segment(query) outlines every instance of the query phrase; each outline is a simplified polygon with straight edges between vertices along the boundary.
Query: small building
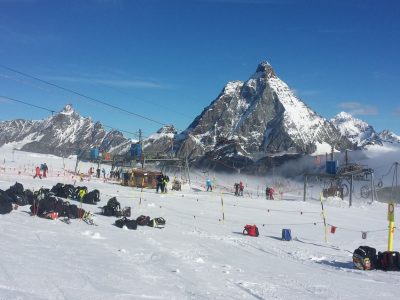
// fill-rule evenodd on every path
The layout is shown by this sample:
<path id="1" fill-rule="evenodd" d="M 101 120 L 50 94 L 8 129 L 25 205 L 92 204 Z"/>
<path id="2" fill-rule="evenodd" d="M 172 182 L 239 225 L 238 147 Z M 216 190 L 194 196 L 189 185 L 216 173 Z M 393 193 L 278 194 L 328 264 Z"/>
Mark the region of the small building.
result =
<path id="1" fill-rule="evenodd" d="M 148 171 L 141 169 L 136 169 L 132 169 L 126 170 L 122 172 L 122 184 L 123 186 L 127 186 L 143 188 L 151 188 L 155 189 L 157 184 L 157 179 L 156 181 L 157 176 L 161 175 L 163 173 L 159 171 Z"/>
<path id="2" fill-rule="evenodd" d="M 93 160 L 97 160 L 99 157 L 99 149 L 97 148 L 92 148 L 90 152 L 90 159 Z"/>
<path id="3" fill-rule="evenodd" d="M 140 159 L 142 155 L 142 147 L 140 143 L 134 143 L 136 144 L 131 144 L 130 153 L 131 157 L 133 158 Z"/>

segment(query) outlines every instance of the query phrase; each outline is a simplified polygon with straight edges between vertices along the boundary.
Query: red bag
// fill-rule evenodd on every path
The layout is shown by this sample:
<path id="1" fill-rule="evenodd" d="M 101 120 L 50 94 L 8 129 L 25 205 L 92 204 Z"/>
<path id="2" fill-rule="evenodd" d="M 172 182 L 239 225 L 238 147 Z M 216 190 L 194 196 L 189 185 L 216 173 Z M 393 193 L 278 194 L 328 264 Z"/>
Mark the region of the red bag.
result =
<path id="1" fill-rule="evenodd" d="M 259 236 L 259 232 L 257 226 L 255 225 L 245 225 L 243 232 L 244 235 L 254 236 L 257 237 Z"/>

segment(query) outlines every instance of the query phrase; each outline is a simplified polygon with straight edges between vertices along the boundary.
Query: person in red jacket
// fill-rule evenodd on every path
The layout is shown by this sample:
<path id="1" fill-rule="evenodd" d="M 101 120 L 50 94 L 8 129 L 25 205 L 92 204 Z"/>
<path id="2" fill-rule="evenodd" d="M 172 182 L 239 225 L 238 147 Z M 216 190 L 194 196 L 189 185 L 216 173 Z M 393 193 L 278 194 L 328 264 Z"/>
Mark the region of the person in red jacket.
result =
<path id="1" fill-rule="evenodd" d="M 38 165 L 35 170 L 36 172 L 36 174 L 32 177 L 34 178 L 39 177 L 41 180 L 42 178 L 40 170 L 40 168 Z"/>
<path id="2" fill-rule="evenodd" d="M 273 188 L 271 187 L 266 189 L 268 190 L 268 195 L 270 200 L 274 200 L 274 194 L 275 192 Z"/>
<path id="3" fill-rule="evenodd" d="M 240 181 L 239 186 L 239 196 L 243 196 L 244 186 L 244 185 L 242 181 Z"/>

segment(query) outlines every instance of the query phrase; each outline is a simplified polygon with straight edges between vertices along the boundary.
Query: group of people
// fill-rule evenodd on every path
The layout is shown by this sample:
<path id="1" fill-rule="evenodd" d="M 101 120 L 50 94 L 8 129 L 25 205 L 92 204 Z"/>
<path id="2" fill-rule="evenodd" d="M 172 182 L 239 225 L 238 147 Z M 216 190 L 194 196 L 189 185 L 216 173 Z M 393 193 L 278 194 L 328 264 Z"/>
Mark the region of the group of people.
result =
<path id="1" fill-rule="evenodd" d="M 100 169 L 101 168 L 97 168 L 96 171 L 96 177 L 98 178 L 102 177 L 99 175 L 102 173 L 104 179 L 106 175 L 106 172 L 104 168 Z M 92 166 L 89 170 L 89 175 L 92 176 L 93 172 L 94 174 L 93 168 Z"/>
<path id="2" fill-rule="evenodd" d="M 235 196 L 243 196 L 244 189 L 244 185 L 242 181 L 238 182 L 240 183 L 234 183 L 234 192 Z M 274 200 L 274 197 L 275 191 L 273 187 L 268 187 L 267 185 L 265 192 L 267 201 L 268 200 Z M 206 190 L 208 191 L 212 191 L 213 189 L 212 181 L 208 178 L 206 181 Z"/>
<path id="3" fill-rule="evenodd" d="M 114 171 L 110 171 L 109 176 L 111 179 L 114 178 L 120 180 L 121 176 L 121 172 L 120 170 L 116 170 Z M 96 177 L 99 178 L 102 176 L 105 180 L 106 176 L 106 172 L 105 168 L 99 169 L 101 168 L 97 168 L 96 171 Z M 94 168 L 92 167 L 90 167 L 88 172 L 89 176 L 92 176 L 94 173 Z"/>
<path id="4" fill-rule="evenodd" d="M 236 183 L 234 184 L 235 196 L 243 196 L 244 186 L 243 182 L 241 180 L 240 183 Z"/>
<path id="5" fill-rule="evenodd" d="M 120 170 L 116 170 L 114 171 L 110 171 L 110 178 L 114 178 L 115 179 L 120 180 L 121 172 Z"/>
<path id="6" fill-rule="evenodd" d="M 274 195 L 275 191 L 272 187 L 268 187 L 267 185 L 266 190 L 266 199 L 269 200 L 274 200 Z"/>
<path id="7" fill-rule="evenodd" d="M 34 180 L 36 177 L 40 177 L 38 178 L 42 179 L 42 175 L 45 179 L 47 177 L 48 169 L 48 167 L 46 163 L 44 163 L 39 166 L 41 167 L 37 166 L 35 169 L 35 175 L 33 176 Z"/>
<path id="8" fill-rule="evenodd" d="M 161 193 L 167 193 L 167 184 L 169 181 L 169 176 L 167 175 L 163 175 L 162 173 L 156 177 L 156 182 L 157 180 L 156 187 L 156 192 L 158 193 L 160 189 Z"/>

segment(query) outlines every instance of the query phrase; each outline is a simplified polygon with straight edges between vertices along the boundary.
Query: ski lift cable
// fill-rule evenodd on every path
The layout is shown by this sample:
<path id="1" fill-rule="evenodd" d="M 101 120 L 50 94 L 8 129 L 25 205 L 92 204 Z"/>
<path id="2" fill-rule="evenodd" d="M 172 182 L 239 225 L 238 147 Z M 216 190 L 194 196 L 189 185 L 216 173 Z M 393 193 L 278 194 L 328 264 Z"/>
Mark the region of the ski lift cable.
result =
<path id="1" fill-rule="evenodd" d="M 0 95 L 0 98 L 12 101 L 23 104 L 29 106 L 44 110 L 53 114 L 57 111 L 41 106 L 40 106 L 24 101 L 9 97 L 8 96 Z M 118 131 L 134 135 L 134 136 L 138 136 L 138 133 L 135 133 L 117 128 L 116 127 L 103 124 L 102 125 L 102 126 L 108 128 L 118 130 Z M 143 137 L 147 138 L 146 136 Z"/>
<path id="2" fill-rule="evenodd" d="M 33 81 L 27 81 L 20 79 L 16 77 L 13 77 L 9 75 L 1 74 L 0 72 L 0 77 L 17 82 L 18 83 L 33 87 L 38 89 L 43 90 L 49 93 L 55 93 L 49 89 L 44 88 L 44 87 L 37 84 L 34 84 Z M 150 104 L 155 106 L 160 107 L 167 109 L 170 109 L 171 107 L 157 103 L 152 102 L 148 100 L 138 99 L 136 96 L 135 100 L 138 101 Z M 189 116 L 183 113 L 176 110 L 177 109 L 172 109 L 171 112 L 178 114 L 187 118 L 189 118 Z M 130 96 L 130 95 L 118 89 L 113 88 L 112 90 L 121 94 L 125 96 Z"/>
<path id="3" fill-rule="evenodd" d="M 139 136 L 138 132 L 133 132 L 120 129 L 113 126 L 107 125 L 102 123 L 102 126 L 106 128 L 108 128 L 114 130 L 114 129 L 124 133 L 130 134 L 137 137 Z M 147 138 L 149 137 L 145 136 L 142 135 L 143 138 Z"/>
<path id="4" fill-rule="evenodd" d="M 38 81 L 43 83 L 57 88 L 68 92 L 74 94 L 92 101 L 109 107 L 129 114 L 146 120 L 163 126 L 166 126 L 167 124 L 158 121 L 148 117 L 129 111 L 125 109 L 98 99 L 94 98 L 73 90 L 69 88 L 66 88 L 60 85 L 52 83 L 48 81 L 44 80 L 32 75 L 30 75 L 21 71 L 8 67 L 4 65 L 0 64 L 0 68 L 6 69 L 7 70 L 21 75 Z"/>
<path id="5" fill-rule="evenodd" d="M 56 111 L 40 106 L 36 105 L 23 101 L 19 100 L 9 97 L 1 95 L 0 94 L 0 98 L 1 98 L 12 101 L 27 105 L 33 107 L 47 111 L 52 113 L 52 114 Z"/>

